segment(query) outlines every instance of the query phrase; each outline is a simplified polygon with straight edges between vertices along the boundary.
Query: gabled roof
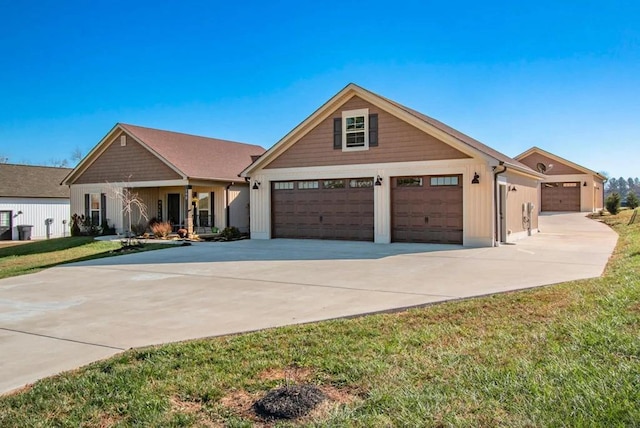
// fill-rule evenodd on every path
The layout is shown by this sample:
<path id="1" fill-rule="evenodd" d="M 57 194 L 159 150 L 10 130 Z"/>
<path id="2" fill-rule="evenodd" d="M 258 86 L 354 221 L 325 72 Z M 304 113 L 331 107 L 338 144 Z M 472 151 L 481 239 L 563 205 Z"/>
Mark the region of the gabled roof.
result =
<path id="1" fill-rule="evenodd" d="M 601 179 L 606 180 L 606 177 L 597 172 L 585 167 L 570 161 L 559 156 L 544 150 L 536 146 L 535 146 L 515 157 L 517 160 L 523 159 L 529 156 L 534 153 L 537 153 L 553 159 L 557 162 L 562 163 L 575 169 L 581 171 L 586 174 L 593 175 Z"/>
<path id="2" fill-rule="evenodd" d="M 69 188 L 60 184 L 63 179 L 72 170 L 69 168 L 8 164 L 0 164 L 0 197 L 33 198 L 70 198 Z"/>
<path id="3" fill-rule="evenodd" d="M 249 176 L 251 172 L 267 164 L 293 144 L 341 105 L 353 96 L 358 96 L 403 120 L 436 137 L 458 149 L 470 155 L 480 156 L 486 159 L 537 177 L 542 177 L 541 174 L 516 160 L 505 155 L 437 120 L 363 88 L 353 83 L 350 83 L 267 151 L 263 156 L 254 163 L 250 165 L 242 172 L 241 176 Z"/>
<path id="4" fill-rule="evenodd" d="M 121 131 L 125 132 L 153 154 L 174 170 L 185 179 L 197 179 L 227 181 L 237 181 L 239 173 L 252 162 L 252 156 L 259 155 L 265 152 L 264 148 L 256 145 L 211 138 L 126 124 L 118 123 L 92 150 L 76 167 L 65 180 L 65 184 L 71 184 L 104 151 L 114 136 Z"/>

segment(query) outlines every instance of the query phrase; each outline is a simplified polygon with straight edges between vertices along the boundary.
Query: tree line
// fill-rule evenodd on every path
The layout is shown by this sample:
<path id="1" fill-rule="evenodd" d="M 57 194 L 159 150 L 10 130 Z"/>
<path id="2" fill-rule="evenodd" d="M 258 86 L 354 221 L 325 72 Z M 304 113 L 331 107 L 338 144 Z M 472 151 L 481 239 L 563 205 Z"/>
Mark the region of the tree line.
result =
<path id="1" fill-rule="evenodd" d="M 606 197 L 614 193 L 618 193 L 623 201 L 628 197 L 629 193 L 632 193 L 637 196 L 640 196 L 640 180 L 638 177 L 634 178 L 630 177 L 626 179 L 622 177 L 617 178 L 613 177 L 608 179 L 606 183 L 605 189 Z"/>

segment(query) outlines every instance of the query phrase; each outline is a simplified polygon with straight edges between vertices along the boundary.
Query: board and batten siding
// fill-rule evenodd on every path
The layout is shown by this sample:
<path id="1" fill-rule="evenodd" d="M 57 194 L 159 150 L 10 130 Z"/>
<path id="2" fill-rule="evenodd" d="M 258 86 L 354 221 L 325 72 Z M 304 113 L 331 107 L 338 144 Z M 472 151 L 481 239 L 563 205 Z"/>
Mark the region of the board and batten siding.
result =
<path id="1" fill-rule="evenodd" d="M 328 117 L 311 130 L 265 167 L 267 169 L 322 166 L 369 164 L 454 159 L 468 159 L 469 156 L 398 118 L 358 97 L 354 96 L 337 109 Z M 334 118 L 341 117 L 342 111 L 360 109 L 369 108 L 369 114 L 378 114 L 378 146 L 369 148 L 370 150 L 346 152 L 333 148 L 333 124 Z"/>
<path id="2" fill-rule="evenodd" d="M 0 211 L 12 211 L 12 240 L 19 240 L 18 225 L 32 225 L 31 235 L 31 239 L 46 239 L 46 229 L 45 220 L 51 218 L 53 221 L 50 226 L 50 238 L 69 236 L 70 207 L 70 203 L 69 199 L 63 198 L 0 198 Z M 62 224 L 65 219 L 67 224 Z"/>
<path id="3" fill-rule="evenodd" d="M 250 187 L 246 185 L 234 185 L 229 188 L 229 225 L 237 227 L 242 233 L 248 233 L 250 229 Z"/>
<path id="4" fill-rule="evenodd" d="M 277 181 L 353 178 L 381 176 L 382 181 L 381 186 L 374 186 L 374 243 L 391 243 L 391 178 L 400 176 L 443 175 L 462 175 L 463 187 L 463 245 L 473 247 L 493 246 L 494 227 L 493 214 L 493 171 L 487 164 L 474 159 L 454 159 L 424 162 L 404 162 L 358 165 L 302 168 L 264 169 L 255 172 L 252 176 L 252 181 L 260 181 L 259 189 L 250 191 L 252 211 L 251 224 L 251 235 L 253 239 L 271 239 L 271 183 Z M 470 184 L 476 171 L 480 177 L 479 184 Z"/>
<path id="5" fill-rule="evenodd" d="M 128 135 L 120 132 L 109 144 L 105 151 L 100 154 L 74 182 L 74 184 L 81 184 L 113 182 L 134 182 L 168 180 L 183 179 L 180 175 Z M 126 145 L 122 146 L 120 140 L 121 135 L 126 135 Z"/>
<path id="6" fill-rule="evenodd" d="M 528 231 L 527 225 L 524 220 L 527 212 L 523 206 L 528 203 L 532 203 L 535 205 L 530 218 L 532 234 L 538 231 L 538 214 L 539 210 L 538 201 L 539 183 L 535 180 L 531 179 L 515 174 L 507 174 L 506 211 L 507 242 L 511 242 L 517 240 L 527 235 Z M 513 190 L 514 186 L 516 190 Z"/>
<path id="7" fill-rule="evenodd" d="M 96 184 L 87 184 L 83 185 L 72 185 L 70 188 L 70 207 L 71 215 L 76 214 L 81 215 L 85 213 L 85 194 L 89 194 L 93 193 L 106 195 L 106 218 L 110 226 L 116 227 L 116 233 L 122 233 L 124 229 L 123 227 L 124 223 L 122 206 L 121 202 L 117 198 L 113 197 L 113 188 L 107 184 L 102 185 Z"/>

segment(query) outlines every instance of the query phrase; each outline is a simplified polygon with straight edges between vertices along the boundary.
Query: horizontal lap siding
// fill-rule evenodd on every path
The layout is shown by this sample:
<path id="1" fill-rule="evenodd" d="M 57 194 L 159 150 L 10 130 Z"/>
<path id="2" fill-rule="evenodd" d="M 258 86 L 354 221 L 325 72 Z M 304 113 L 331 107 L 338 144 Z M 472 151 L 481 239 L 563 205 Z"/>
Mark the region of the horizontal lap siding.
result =
<path id="1" fill-rule="evenodd" d="M 77 179 L 73 184 L 102 183 L 108 182 L 147 181 L 179 179 L 183 178 L 154 155 L 134 140 L 128 136 L 126 146 L 120 146 L 120 134 L 114 138 L 108 147 Z"/>
<path id="2" fill-rule="evenodd" d="M 532 153 L 519 161 L 524 164 L 537 171 L 537 164 L 541 163 L 547 166 L 548 170 L 544 173 L 547 175 L 561 175 L 580 174 L 584 174 L 583 172 L 575 169 L 565 164 L 557 162 L 557 161 L 541 154 L 537 153 Z M 548 166 L 553 163 L 553 167 L 549 169 Z"/>
<path id="3" fill-rule="evenodd" d="M 377 107 L 370 104 L 358 97 L 353 97 L 337 110 L 268 165 L 264 168 L 283 168 L 340 165 L 433 160 L 458 159 L 469 158 L 461 152 Z M 341 111 L 353 109 L 368 108 L 370 114 L 378 113 L 378 132 L 379 146 L 373 147 L 366 151 L 344 152 L 333 148 L 333 119 L 341 116 Z"/>

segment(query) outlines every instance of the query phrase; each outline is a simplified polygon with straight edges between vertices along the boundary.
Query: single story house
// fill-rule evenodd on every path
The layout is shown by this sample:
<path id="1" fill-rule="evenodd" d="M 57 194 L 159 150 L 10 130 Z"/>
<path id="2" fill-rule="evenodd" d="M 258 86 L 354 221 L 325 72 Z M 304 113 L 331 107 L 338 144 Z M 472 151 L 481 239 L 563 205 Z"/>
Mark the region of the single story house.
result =
<path id="1" fill-rule="evenodd" d="M 0 164 L 0 240 L 16 240 L 20 237 L 19 226 L 34 226 L 28 231 L 32 239 L 39 239 L 61 237 L 69 234 L 70 204 L 68 187 L 60 185 L 61 180 L 72 170 L 67 168 L 9 164 Z"/>
<path id="2" fill-rule="evenodd" d="M 234 226 L 245 232 L 249 232 L 249 185 L 237 175 L 265 150 L 261 147 L 254 145 L 118 123 L 107 134 L 64 179 L 63 183 L 71 188 L 71 214 L 85 215 L 94 224 L 101 225 L 106 222 L 120 233 L 126 230 L 128 221 L 125 217 L 122 199 L 115 195 L 123 189 L 128 189 L 145 203 L 148 218 L 171 222 L 175 229 L 184 228 L 190 232 L 210 232 L 213 227 L 222 228 Z M 135 209 L 131 215 L 132 224 L 146 225 L 147 221 Z"/>
<path id="3" fill-rule="evenodd" d="M 518 239 L 536 232 L 538 227 L 538 190 L 543 174 L 434 119 L 354 84 L 349 84 L 297 126 L 240 174 L 251 182 L 251 239 L 294 238 L 359 240 L 381 243 L 404 242 L 446 243 L 470 246 L 492 246 Z"/>
<path id="4" fill-rule="evenodd" d="M 594 212 L 604 208 L 604 184 L 607 178 L 594 171 L 537 147 L 533 147 L 519 155 L 515 159 L 544 175 L 539 195 L 538 206 L 542 212 L 560 212 L 564 211 L 583 212 Z"/>

